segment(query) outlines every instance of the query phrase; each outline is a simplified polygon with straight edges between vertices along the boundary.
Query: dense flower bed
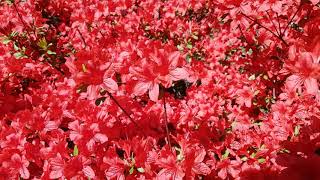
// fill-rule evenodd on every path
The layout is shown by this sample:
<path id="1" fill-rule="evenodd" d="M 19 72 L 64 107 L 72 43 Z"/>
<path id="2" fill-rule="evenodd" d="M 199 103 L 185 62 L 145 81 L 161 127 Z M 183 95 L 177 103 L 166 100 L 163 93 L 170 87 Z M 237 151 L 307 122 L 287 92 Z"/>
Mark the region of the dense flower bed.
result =
<path id="1" fill-rule="evenodd" d="M 59 0 L 0 0 L 0 179 L 153 179 L 164 180 L 175 179 L 320 179 L 320 93 L 319 89 L 320 71 L 320 4 L 318 0 L 253 0 Z"/>

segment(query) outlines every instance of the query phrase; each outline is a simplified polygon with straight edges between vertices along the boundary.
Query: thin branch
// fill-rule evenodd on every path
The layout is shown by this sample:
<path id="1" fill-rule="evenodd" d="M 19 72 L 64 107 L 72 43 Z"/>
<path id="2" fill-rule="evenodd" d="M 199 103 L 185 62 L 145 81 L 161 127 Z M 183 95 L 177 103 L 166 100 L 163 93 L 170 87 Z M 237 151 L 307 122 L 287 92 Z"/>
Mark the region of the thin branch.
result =
<path id="1" fill-rule="evenodd" d="M 59 68 L 51 63 L 47 61 L 49 65 L 55 69 L 63 75 L 65 75 L 65 73 Z"/>
<path id="2" fill-rule="evenodd" d="M 280 36 L 280 32 L 278 32 L 277 28 L 272 19 L 271 16 L 268 11 L 266 11 L 267 15 L 268 15 L 269 19 L 271 22 L 276 31 L 277 35 Z"/>
<path id="3" fill-rule="evenodd" d="M 109 96 L 116 104 L 124 113 L 129 119 L 137 128 L 141 130 L 141 131 L 145 136 L 145 134 L 142 130 L 143 128 L 137 124 L 137 123 L 130 115 L 119 103 L 112 94 L 108 91 L 106 91 Z"/>
<path id="4" fill-rule="evenodd" d="M 300 4 L 296 11 L 288 23 L 283 32 L 281 35 L 282 36 L 283 36 L 290 25 L 293 21 L 296 16 L 300 10 L 302 6 L 302 3 L 300 3 Z"/>
<path id="5" fill-rule="evenodd" d="M 254 22 L 259 26 L 263 28 L 269 32 L 280 40 L 287 46 L 289 46 L 287 42 L 281 37 L 283 36 L 279 36 L 272 31 L 272 30 L 267 27 L 263 25 L 255 19 L 254 19 L 243 13 L 242 13 L 245 17 Z"/>
<path id="6" fill-rule="evenodd" d="M 109 96 L 116 104 L 124 113 L 130 120 L 142 133 L 146 138 L 147 136 L 145 132 L 144 132 L 142 127 L 133 119 L 130 115 L 120 104 L 112 94 L 108 91 L 106 91 Z M 155 149 L 157 149 L 155 145 L 151 142 L 148 141 L 149 144 Z M 126 131 L 126 135 L 127 137 L 127 133 Z"/>
<path id="7" fill-rule="evenodd" d="M 277 12 L 276 14 L 278 22 L 279 31 L 279 35 L 282 36 L 281 27 L 279 14 Z"/>
<path id="8" fill-rule="evenodd" d="M 28 29 L 31 27 L 27 26 L 27 25 L 23 19 L 14 1 L 13 6 L 14 8 L 19 18 L 19 19 L 23 25 L 26 30 L 26 31 L 30 38 L 30 36 Z"/>
<path id="9" fill-rule="evenodd" d="M 84 44 L 84 48 L 83 46 L 84 50 L 87 46 L 86 42 L 82 34 L 79 30 L 80 29 L 76 28 L 77 32 L 79 33 L 80 37 Z"/>
<path id="10" fill-rule="evenodd" d="M 168 142 L 170 149 L 171 151 L 172 149 L 169 133 L 168 122 L 167 114 L 166 103 L 165 98 L 165 94 L 164 92 L 163 99 L 164 113 L 165 127 L 166 125 L 165 129 L 166 127 L 166 134 Z"/>
<path id="11" fill-rule="evenodd" d="M 245 37 L 243 32 L 239 24 L 238 27 L 240 31 L 241 35 L 247 43 L 249 43 L 246 37 Z"/>

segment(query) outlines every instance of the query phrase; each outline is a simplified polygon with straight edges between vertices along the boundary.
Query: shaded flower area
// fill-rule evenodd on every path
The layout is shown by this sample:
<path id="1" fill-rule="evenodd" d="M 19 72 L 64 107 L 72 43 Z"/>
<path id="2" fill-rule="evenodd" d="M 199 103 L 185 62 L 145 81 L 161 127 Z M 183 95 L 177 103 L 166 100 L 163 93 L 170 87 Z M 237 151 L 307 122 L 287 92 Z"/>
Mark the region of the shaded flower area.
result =
<path id="1" fill-rule="evenodd" d="M 246 179 L 312 180 L 320 179 L 320 69 L 320 4 L 318 0 L 286 0 L 280 1 L 234 0 L 55 0 L 0 0 L 0 180 L 31 179 L 66 179 L 74 180 L 83 179 L 98 180 L 102 179 L 133 180 Z"/>

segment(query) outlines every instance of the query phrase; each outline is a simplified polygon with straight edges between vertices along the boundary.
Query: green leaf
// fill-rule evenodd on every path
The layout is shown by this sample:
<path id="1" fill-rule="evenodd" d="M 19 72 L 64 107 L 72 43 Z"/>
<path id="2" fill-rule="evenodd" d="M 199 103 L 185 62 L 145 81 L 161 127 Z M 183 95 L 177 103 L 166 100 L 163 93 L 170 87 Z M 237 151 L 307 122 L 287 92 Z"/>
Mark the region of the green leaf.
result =
<path id="1" fill-rule="evenodd" d="M 191 43 L 188 43 L 186 47 L 189 49 L 193 49 L 191 48 L 193 47 Z"/>
<path id="2" fill-rule="evenodd" d="M 179 51 L 183 51 L 184 48 L 180 45 L 177 45 L 177 47 Z"/>
<path id="3" fill-rule="evenodd" d="M 56 53 L 50 50 L 49 51 L 48 49 L 47 54 L 52 55 L 56 55 Z"/>
<path id="4" fill-rule="evenodd" d="M 150 26 L 146 25 L 148 26 L 145 26 L 145 30 L 148 31 L 150 30 Z"/>
<path id="5" fill-rule="evenodd" d="M 74 148 L 73 152 L 73 156 L 78 156 L 79 155 L 79 151 L 77 145 L 75 145 Z"/>
<path id="6" fill-rule="evenodd" d="M 299 135 L 300 127 L 298 124 L 297 126 L 295 126 L 294 132 L 294 136 L 298 136 Z"/>
<path id="7" fill-rule="evenodd" d="M 254 125 L 261 126 L 263 123 L 263 121 L 261 120 L 256 120 L 254 123 Z"/>
<path id="8" fill-rule="evenodd" d="M 251 81 L 256 79 L 255 74 L 252 75 L 247 79 Z"/>
<path id="9" fill-rule="evenodd" d="M 243 161 L 247 161 L 249 159 L 245 156 L 240 159 Z"/>
<path id="10" fill-rule="evenodd" d="M 193 39 L 198 40 L 199 39 L 197 33 L 193 33 L 192 36 Z"/>
<path id="11" fill-rule="evenodd" d="M 266 159 L 265 161 L 265 158 L 259 158 L 258 161 L 260 163 L 265 163 Z"/>
<path id="12" fill-rule="evenodd" d="M 284 153 L 289 154 L 291 152 L 289 150 L 284 148 L 285 149 L 282 149 L 278 152 L 280 153 Z"/>
<path id="13" fill-rule="evenodd" d="M 129 173 L 130 175 L 134 173 L 134 166 L 132 166 L 129 171 Z"/>
<path id="14" fill-rule="evenodd" d="M 14 3 L 14 0 L 6 0 L 7 4 L 11 5 L 12 4 Z"/>
<path id="15" fill-rule="evenodd" d="M 16 43 L 13 43 L 14 50 L 18 51 L 19 49 L 19 48 Z"/>
<path id="16" fill-rule="evenodd" d="M 222 159 L 227 159 L 230 153 L 227 148 L 222 156 Z"/>
<path id="17" fill-rule="evenodd" d="M 177 152 L 177 159 L 178 161 L 182 161 L 184 158 L 184 156 L 181 148 L 175 147 L 174 147 Z"/>
<path id="18" fill-rule="evenodd" d="M 25 58 L 27 58 L 27 56 L 26 56 L 21 52 L 17 52 L 13 54 L 16 59 Z"/>
<path id="19" fill-rule="evenodd" d="M 37 44 L 41 49 L 46 50 L 47 50 L 47 46 L 48 46 L 47 42 L 45 38 L 42 38 L 42 40 L 41 38 Z"/>
<path id="20" fill-rule="evenodd" d="M 14 36 L 18 35 L 18 32 L 14 31 L 12 31 L 10 35 L 10 37 L 14 37 Z"/>
<path id="21" fill-rule="evenodd" d="M 187 54 L 186 58 L 186 62 L 188 63 L 192 63 L 191 62 L 192 59 L 190 54 Z"/>
<path id="22" fill-rule="evenodd" d="M 2 41 L 3 44 L 6 45 L 10 42 L 11 42 L 10 38 L 9 38 L 5 36 L 1 37 L 3 38 Z"/>
<path id="23" fill-rule="evenodd" d="M 141 168 L 137 168 L 137 171 L 141 173 L 144 173 L 145 172 L 144 168 L 140 167 Z"/>

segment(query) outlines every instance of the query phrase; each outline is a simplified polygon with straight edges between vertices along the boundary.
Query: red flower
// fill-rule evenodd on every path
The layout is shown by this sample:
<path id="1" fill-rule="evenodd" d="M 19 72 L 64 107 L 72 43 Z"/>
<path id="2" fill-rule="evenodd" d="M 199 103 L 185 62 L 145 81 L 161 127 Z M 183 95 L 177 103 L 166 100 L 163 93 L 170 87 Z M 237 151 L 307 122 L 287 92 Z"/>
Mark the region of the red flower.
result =
<path id="1" fill-rule="evenodd" d="M 289 76 L 286 81 L 288 87 L 293 89 L 297 89 L 298 88 L 303 84 L 306 90 L 307 95 L 308 94 L 317 95 L 319 94 L 319 86 L 317 80 L 320 79 L 320 56 L 318 56 L 312 53 L 308 52 L 295 52 L 297 51 L 293 45 L 290 49 L 289 54 L 289 58 L 290 62 L 288 63 L 286 68 L 294 75 Z"/>
<path id="2" fill-rule="evenodd" d="M 159 86 L 160 84 L 167 88 L 171 86 L 172 82 L 182 79 L 186 79 L 190 76 L 186 69 L 179 67 L 180 52 L 176 51 L 170 52 L 169 46 L 168 49 L 163 49 L 159 47 L 161 45 L 158 43 L 152 46 L 150 52 L 146 52 L 147 57 L 143 59 L 139 62 L 139 66 L 134 66 L 129 69 L 136 81 L 133 90 L 133 95 L 140 96 L 149 91 L 149 96 L 152 101 L 157 101 L 159 94 Z"/>
<path id="3" fill-rule="evenodd" d="M 251 87 L 245 86 L 244 85 L 243 89 L 237 90 L 236 94 L 239 96 L 237 99 L 238 104 L 241 105 L 245 105 L 247 107 L 251 107 L 252 103 L 252 101 L 253 97 L 254 99 L 255 93 Z"/>
<path id="4" fill-rule="evenodd" d="M 162 168 L 157 175 L 157 179 L 161 180 L 164 179 L 182 180 L 185 175 L 184 171 L 177 162 L 177 160 L 174 156 L 171 151 L 168 150 L 161 152 L 167 154 L 161 156 L 156 163 L 160 167 Z"/>
<path id="5" fill-rule="evenodd" d="M 5 168 L 9 169 L 10 171 L 15 173 L 19 173 L 21 177 L 25 179 L 29 179 L 30 175 L 30 173 L 28 169 L 26 168 L 29 166 L 29 162 L 24 156 L 20 156 L 20 155 L 16 153 L 12 155 L 10 161 L 8 162 L 9 161 L 2 162 L 2 166 Z"/>

